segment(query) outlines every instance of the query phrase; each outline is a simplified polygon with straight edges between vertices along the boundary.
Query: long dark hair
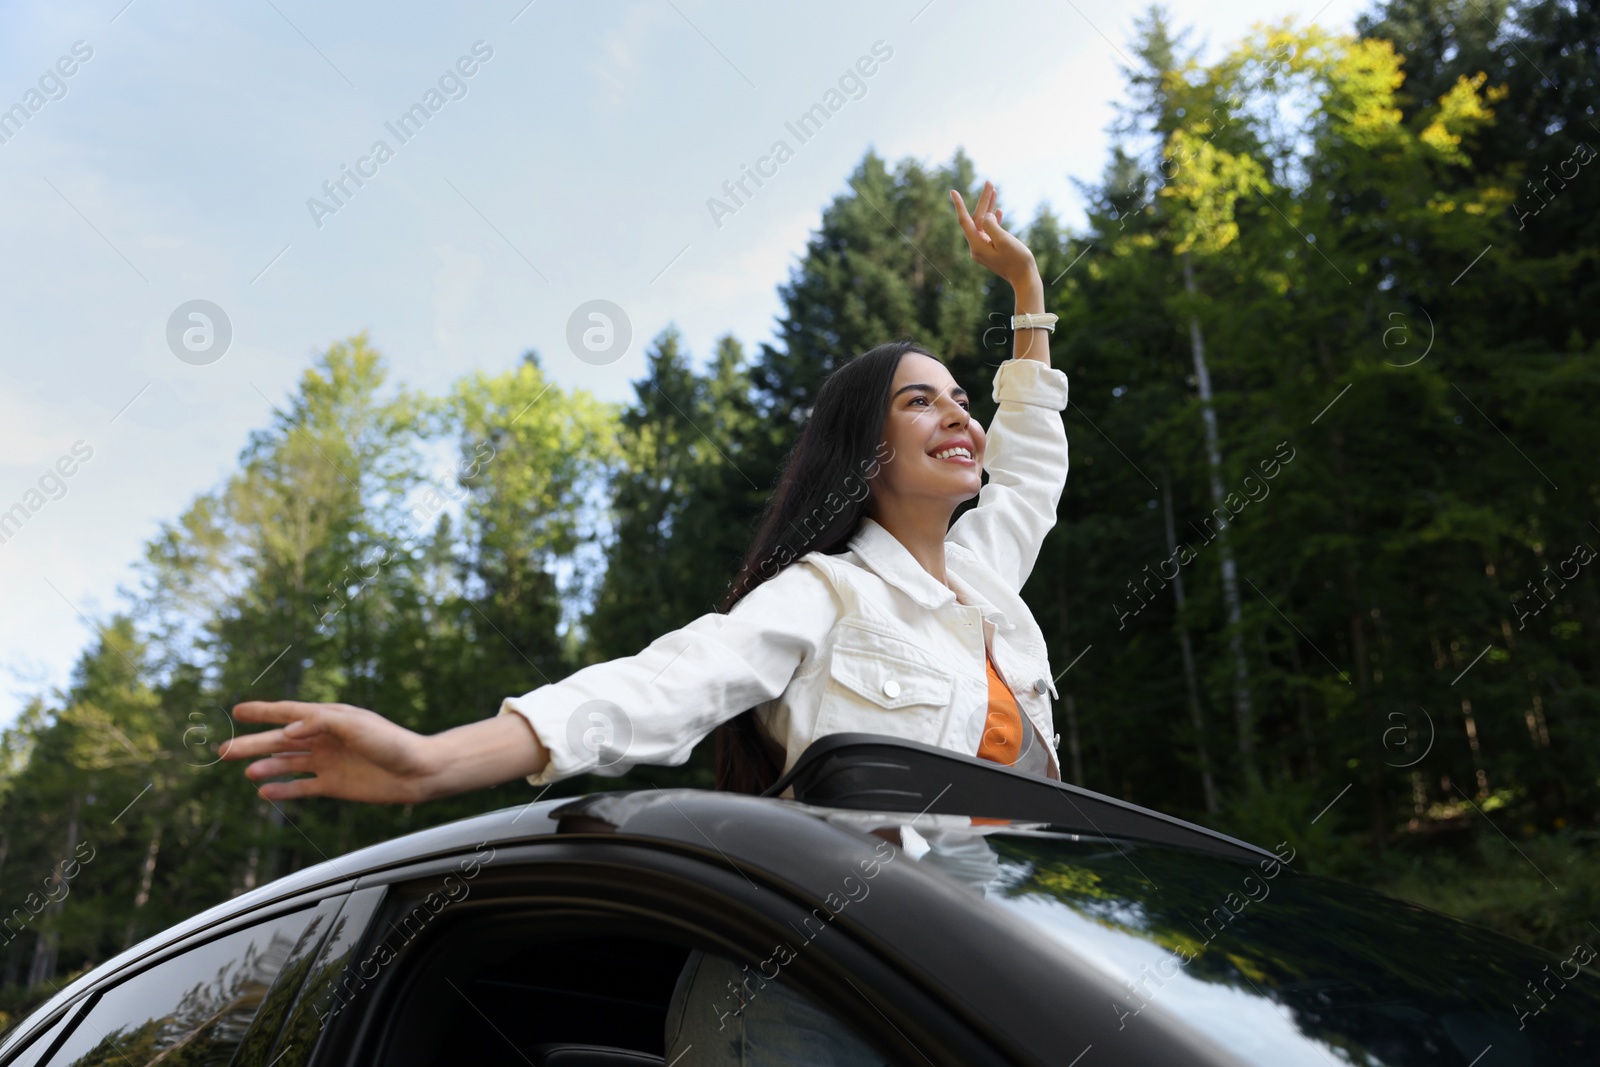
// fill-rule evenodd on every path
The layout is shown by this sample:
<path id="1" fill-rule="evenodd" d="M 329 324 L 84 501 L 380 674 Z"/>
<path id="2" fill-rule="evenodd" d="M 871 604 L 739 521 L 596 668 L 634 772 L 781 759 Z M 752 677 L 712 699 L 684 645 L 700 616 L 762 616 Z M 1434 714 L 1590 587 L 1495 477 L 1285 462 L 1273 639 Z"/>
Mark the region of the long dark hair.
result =
<path id="1" fill-rule="evenodd" d="M 778 485 L 758 523 L 757 531 L 721 609 L 726 612 L 754 589 L 809 552 L 843 553 L 862 523 L 870 491 L 866 482 L 888 458 L 879 454 L 894 375 L 903 356 L 912 352 L 933 356 L 927 349 L 907 339 L 879 345 L 838 366 L 822 383 L 801 434 L 784 461 Z M 751 708 L 718 727 L 714 736 L 717 789 L 760 794 L 779 778 L 785 761 L 784 748 L 764 733 Z"/>

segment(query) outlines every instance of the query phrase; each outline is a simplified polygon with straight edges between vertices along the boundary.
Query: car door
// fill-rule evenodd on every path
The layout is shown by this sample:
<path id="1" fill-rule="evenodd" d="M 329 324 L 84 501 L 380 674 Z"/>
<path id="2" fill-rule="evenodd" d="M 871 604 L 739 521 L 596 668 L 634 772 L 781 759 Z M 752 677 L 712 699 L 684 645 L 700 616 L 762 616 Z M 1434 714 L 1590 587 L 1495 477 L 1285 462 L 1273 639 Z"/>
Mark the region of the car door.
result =
<path id="1" fill-rule="evenodd" d="M 819 1011 L 830 1029 L 850 1034 L 879 1053 L 873 1062 L 949 1065 L 1012 1062 L 852 936 L 835 927 L 819 938 L 823 920 L 781 886 L 756 884 L 727 859 L 594 836 L 590 839 L 561 838 L 431 860 L 392 873 L 389 891 L 363 943 L 347 956 L 346 974 L 296 1014 L 323 1021 L 308 1066 L 361 1064 L 416 1067 L 472 1062 L 477 1067 L 556 1067 L 559 1063 L 665 1065 L 669 1011 L 691 952 L 717 959 L 744 978 L 746 991 L 728 1002 L 735 1007 L 779 980 Z"/>

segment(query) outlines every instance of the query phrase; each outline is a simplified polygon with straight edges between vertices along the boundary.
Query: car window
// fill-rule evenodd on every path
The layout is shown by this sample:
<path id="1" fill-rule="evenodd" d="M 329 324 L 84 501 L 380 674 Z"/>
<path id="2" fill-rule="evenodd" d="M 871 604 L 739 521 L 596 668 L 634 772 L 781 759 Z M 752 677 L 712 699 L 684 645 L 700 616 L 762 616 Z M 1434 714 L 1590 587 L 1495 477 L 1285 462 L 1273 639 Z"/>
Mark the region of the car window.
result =
<path id="1" fill-rule="evenodd" d="M 749 965 L 715 953 L 692 951 L 678 977 L 666 1019 L 664 1058 L 668 1063 L 743 1064 L 747 1049 L 760 1049 L 775 1062 L 794 1065 L 833 1064 L 878 1067 L 884 1060 L 865 1040 L 795 986 L 781 970 L 786 951 L 779 947 L 769 959 Z"/>
<path id="2" fill-rule="evenodd" d="M 798 989 L 783 968 L 782 949 L 774 958 L 745 962 L 647 936 L 581 935 L 552 939 L 547 930 L 534 937 L 510 927 L 495 927 L 492 938 L 462 929 L 449 935 L 449 951 L 431 957 L 416 969 L 405 1002 L 392 1017 L 402 1021 L 379 1059 L 389 1067 L 523 1067 L 572 1062 L 638 1065 L 742 1063 L 740 1049 L 763 1048 L 773 1063 L 879 1065 L 884 1059 L 841 1021 Z"/>
<path id="3" fill-rule="evenodd" d="M 1090 960 L 1123 984 L 1108 1008 L 1129 1028 L 1152 1024 L 1151 1016 L 1175 1017 L 1251 1064 L 1315 1067 L 1352 1062 L 1375 1067 L 1409 1067 L 1450 1062 L 1488 1067 L 1600 1063 L 1600 988 L 1585 944 L 1566 959 L 1359 887 L 1297 873 L 1294 849 L 1280 845 L 1278 857 L 1252 865 L 1193 851 L 1055 834 L 969 833 L 964 864 L 986 896 L 1054 938 L 1073 958 Z"/>
<path id="4" fill-rule="evenodd" d="M 63 1013 L 62 1017 L 44 1033 L 35 1038 L 23 1052 L 9 1063 L 7 1067 L 31 1067 L 42 1062 L 59 1035 L 66 1029 L 70 1021 L 77 1015 L 81 1004 Z"/>
<path id="5" fill-rule="evenodd" d="M 772 1063 L 880 1066 L 886 1058 L 858 1036 L 861 1019 L 848 1019 L 823 1002 L 849 995 L 836 982 L 819 991 L 816 950 L 796 965 L 804 934 L 789 932 L 816 920 L 784 900 L 759 898 L 785 914 L 758 936 L 746 932 L 760 927 L 744 898 L 717 906 L 729 885 L 749 886 L 717 866 L 700 883 L 692 922 L 685 917 L 681 878 L 699 875 L 700 864 L 673 859 L 674 878 L 661 884 L 659 904 L 646 864 L 598 863 L 580 876 L 565 865 L 498 868 L 483 882 L 453 872 L 396 884 L 329 1007 L 331 1039 L 314 1062 L 395 1067 L 541 1067 L 739 1063 L 751 1048 L 765 1048 Z M 715 947 L 722 925 L 739 932 Z M 846 947 L 836 938 L 829 954 Z"/>
<path id="6" fill-rule="evenodd" d="M 50 1067 L 142 1067 L 159 1061 L 165 1067 L 225 1066 L 232 1060 L 271 985 L 300 942 L 316 909 L 308 908 L 213 939 L 140 972 L 102 992 L 49 1062 Z"/>
<path id="7" fill-rule="evenodd" d="M 342 991 L 348 987 L 347 975 L 355 949 L 361 944 L 378 907 L 386 894 L 386 887 L 379 886 L 352 891 L 339 912 L 314 959 L 309 959 L 295 1000 L 269 1054 L 264 1051 L 247 1063 L 278 1067 L 299 1067 L 309 1061 L 329 1020 L 337 1015 Z M 246 1042 L 246 1051 L 251 1051 L 255 1032 Z M 242 1055 L 238 1067 L 248 1067 Z"/>

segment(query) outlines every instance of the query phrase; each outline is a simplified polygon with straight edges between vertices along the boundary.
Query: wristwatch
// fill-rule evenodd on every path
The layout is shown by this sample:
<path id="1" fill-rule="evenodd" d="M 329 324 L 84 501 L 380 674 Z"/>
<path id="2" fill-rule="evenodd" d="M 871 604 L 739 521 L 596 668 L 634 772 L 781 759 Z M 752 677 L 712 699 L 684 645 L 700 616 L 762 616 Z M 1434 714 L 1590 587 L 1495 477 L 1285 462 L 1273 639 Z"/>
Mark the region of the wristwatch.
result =
<path id="1" fill-rule="evenodd" d="M 1010 322 L 1013 330 L 1038 328 L 1053 333 L 1059 316 L 1051 313 L 1026 313 L 1018 315 L 1012 315 Z"/>

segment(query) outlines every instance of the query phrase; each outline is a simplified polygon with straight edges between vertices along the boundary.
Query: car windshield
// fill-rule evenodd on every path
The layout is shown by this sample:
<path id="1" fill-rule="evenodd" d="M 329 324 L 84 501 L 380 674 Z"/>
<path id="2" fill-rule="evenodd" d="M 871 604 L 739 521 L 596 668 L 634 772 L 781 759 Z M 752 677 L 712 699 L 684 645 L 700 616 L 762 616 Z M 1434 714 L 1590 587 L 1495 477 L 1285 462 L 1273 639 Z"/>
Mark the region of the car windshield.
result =
<path id="1" fill-rule="evenodd" d="M 1600 994 L 1590 965 L 1595 951 L 1584 943 L 1562 958 L 1373 892 L 1298 873 L 1292 847 L 1279 847 L 1284 864 L 1266 860 L 1254 865 L 1193 851 L 1049 832 L 993 829 L 904 834 L 909 850 L 1045 932 L 1079 958 L 1086 957 L 1122 984 L 1122 998 L 1110 1006 L 1130 1028 L 1148 1007 L 1171 1014 L 1247 1062 L 1280 1067 L 1322 1067 L 1342 1063 L 1398 1067 L 1440 1064 L 1509 1067 L 1600 1063 Z"/>

